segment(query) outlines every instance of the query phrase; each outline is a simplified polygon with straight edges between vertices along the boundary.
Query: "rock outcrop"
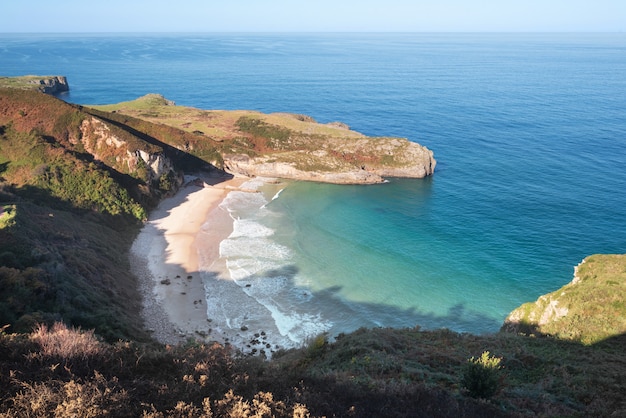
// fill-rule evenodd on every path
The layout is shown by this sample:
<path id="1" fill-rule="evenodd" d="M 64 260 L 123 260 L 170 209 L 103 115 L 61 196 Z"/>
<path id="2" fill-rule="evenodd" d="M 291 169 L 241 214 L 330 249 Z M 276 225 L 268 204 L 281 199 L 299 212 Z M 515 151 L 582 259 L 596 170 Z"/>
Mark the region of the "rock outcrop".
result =
<path id="1" fill-rule="evenodd" d="M 174 191 L 178 189 L 183 181 L 182 172 L 178 173 L 170 159 L 165 156 L 161 149 L 151 150 L 150 146 L 144 143 L 142 149 L 134 146 L 114 133 L 109 125 L 95 117 L 91 116 L 83 120 L 80 127 L 80 138 L 70 138 L 71 142 L 76 143 L 81 142 L 84 149 L 97 160 L 111 166 L 120 172 L 131 173 L 143 172 L 143 180 L 149 185 L 160 182 L 164 176 L 174 180 Z"/>
<path id="2" fill-rule="evenodd" d="M 385 181 L 380 175 L 371 172 L 364 169 L 359 170 L 351 168 L 338 171 L 333 171 L 317 170 L 311 169 L 307 170 L 299 169 L 295 163 L 286 161 L 276 161 L 271 157 L 262 157 L 252 158 L 246 155 L 240 154 L 224 156 L 224 162 L 225 170 L 230 173 L 250 177 L 272 177 L 296 180 L 313 181 L 340 184 L 372 184 L 381 183 Z"/>

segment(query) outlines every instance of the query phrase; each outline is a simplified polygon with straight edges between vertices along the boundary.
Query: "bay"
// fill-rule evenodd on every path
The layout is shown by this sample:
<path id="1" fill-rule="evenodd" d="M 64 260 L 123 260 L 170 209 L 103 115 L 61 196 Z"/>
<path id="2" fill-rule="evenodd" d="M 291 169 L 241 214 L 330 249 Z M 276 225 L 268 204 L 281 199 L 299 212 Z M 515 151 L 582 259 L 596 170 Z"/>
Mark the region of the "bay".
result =
<path id="1" fill-rule="evenodd" d="M 260 310 L 268 309 L 281 332 L 295 343 L 321 331 L 344 332 L 363 326 L 404 326 L 441 327 L 470 332 L 496 332 L 509 311 L 571 281 L 574 266 L 592 253 L 624 253 L 626 240 L 626 34 L 428 34 L 0 34 L 0 75 L 57 74 L 68 76 L 71 92 L 62 99 L 86 105 L 120 102 L 155 92 L 184 105 L 208 109 L 245 109 L 308 114 L 320 122 L 341 121 L 364 134 L 406 137 L 432 149 L 439 164 L 434 176 L 420 180 L 391 179 L 388 184 L 373 186 L 338 186 L 297 182 L 263 189 L 265 210 L 242 212 L 243 219 L 262 226 L 272 233 L 258 238 L 286 250 L 285 258 L 258 257 L 271 264 L 254 271 L 256 281 L 269 276 L 280 279 L 280 293 L 270 286 L 256 296 Z"/>

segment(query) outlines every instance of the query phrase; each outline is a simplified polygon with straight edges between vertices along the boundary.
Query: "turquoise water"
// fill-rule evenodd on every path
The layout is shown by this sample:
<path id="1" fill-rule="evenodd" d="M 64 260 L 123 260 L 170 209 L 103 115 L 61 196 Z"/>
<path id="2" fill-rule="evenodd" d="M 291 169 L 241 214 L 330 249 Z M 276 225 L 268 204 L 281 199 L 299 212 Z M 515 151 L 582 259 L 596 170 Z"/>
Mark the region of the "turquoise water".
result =
<path id="1" fill-rule="evenodd" d="M 132 99 L 155 91 L 180 104 L 209 109 L 248 109 L 305 113 L 323 123 L 338 120 L 367 135 L 395 135 L 417 141 L 433 150 L 438 163 L 434 176 L 419 180 L 390 179 L 388 184 L 372 186 L 338 186 L 298 182 L 261 186 L 263 193 L 251 200 L 249 195 L 225 204 L 235 219 L 237 233 L 223 244 L 223 253 L 239 286 L 219 297 L 230 306 L 228 322 L 233 329 L 247 321 L 276 329 L 288 343 L 325 330 L 335 333 L 363 326 L 398 326 L 447 327 L 458 331 L 481 332 L 496 331 L 510 310 L 572 280 L 573 267 L 589 254 L 626 252 L 626 34 L 262 34 L 153 35 L 0 35 L 0 75 L 61 74 L 68 76 L 72 91 L 62 99 L 81 104 L 109 103 Z"/>

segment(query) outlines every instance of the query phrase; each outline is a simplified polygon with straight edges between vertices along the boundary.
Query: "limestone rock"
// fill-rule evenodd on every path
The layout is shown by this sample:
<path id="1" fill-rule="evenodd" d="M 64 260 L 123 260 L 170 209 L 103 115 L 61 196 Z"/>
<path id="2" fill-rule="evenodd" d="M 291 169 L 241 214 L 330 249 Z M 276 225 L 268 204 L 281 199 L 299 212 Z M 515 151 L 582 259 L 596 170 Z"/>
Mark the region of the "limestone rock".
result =
<path id="1" fill-rule="evenodd" d="M 239 175 L 271 177 L 342 184 L 374 184 L 384 182 L 386 177 L 420 178 L 433 174 L 436 164 L 432 151 L 425 147 L 402 138 L 375 138 L 364 137 L 350 140 L 331 139 L 320 149 L 313 151 L 303 150 L 269 154 L 253 157 L 243 154 L 224 155 L 224 164 L 226 171 Z"/>

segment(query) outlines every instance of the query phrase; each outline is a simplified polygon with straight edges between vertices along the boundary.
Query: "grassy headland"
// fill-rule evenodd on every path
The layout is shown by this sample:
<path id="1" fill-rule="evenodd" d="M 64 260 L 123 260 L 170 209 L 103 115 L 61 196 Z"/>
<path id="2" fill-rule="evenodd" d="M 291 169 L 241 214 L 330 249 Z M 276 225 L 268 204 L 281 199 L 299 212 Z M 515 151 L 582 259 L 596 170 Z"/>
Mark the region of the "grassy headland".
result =
<path id="1" fill-rule="evenodd" d="M 227 347 L 190 341 L 180 346 L 164 346 L 151 341 L 139 320 L 140 301 L 135 278 L 129 271 L 127 253 L 145 215 L 159 199 L 176 189 L 180 169 L 219 166 L 222 152 L 235 148 L 252 153 L 284 146 L 283 128 L 292 132 L 310 125 L 305 116 L 228 114 L 229 122 L 213 129 L 190 120 L 187 131 L 136 116 L 74 106 L 40 93 L 0 89 L 0 328 L 0 417 L 97 416 L 191 417 L 198 416 L 264 417 L 351 416 L 365 417 L 614 416 L 626 416 L 626 368 L 624 316 L 626 255 L 590 257 L 577 271 L 578 283 L 562 288 L 557 308 L 567 306 L 569 311 L 554 321 L 515 332 L 476 336 L 443 330 L 397 329 L 359 330 L 330 342 L 322 335 L 300 349 L 277 352 L 271 360 L 241 356 Z M 484 373 L 471 374 L 468 360 L 487 353 L 490 359 L 501 359 L 497 368 L 484 367 Z M 140 155 L 150 162 L 160 161 L 167 171 L 155 171 Z M 181 111 L 155 97 L 158 107 Z M 273 117 L 286 121 L 284 126 L 271 122 Z M 318 132 L 306 132 L 307 144 Z M 490 390 L 480 389 L 490 382 Z"/>
<path id="2" fill-rule="evenodd" d="M 424 147 L 402 138 L 380 137 L 369 137 L 351 130 L 346 125 L 335 122 L 321 125 L 308 116 L 283 113 L 264 114 L 252 111 L 242 111 L 204 110 L 177 105 L 157 94 L 150 94 L 135 100 L 111 105 L 96 106 L 95 109 L 180 129 L 196 137 L 185 142 L 172 138 L 177 147 L 201 158 L 206 154 L 204 148 L 208 142 L 216 143 L 223 162 L 232 172 L 309 180 L 348 183 L 381 182 L 381 176 L 420 177 L 432 174 L 436 163 L 431 152 Z M 245 156 L 246 164 L 241 165 L 241 156 Z M 364 173 L 372 174 L 365 179 Z"/>

